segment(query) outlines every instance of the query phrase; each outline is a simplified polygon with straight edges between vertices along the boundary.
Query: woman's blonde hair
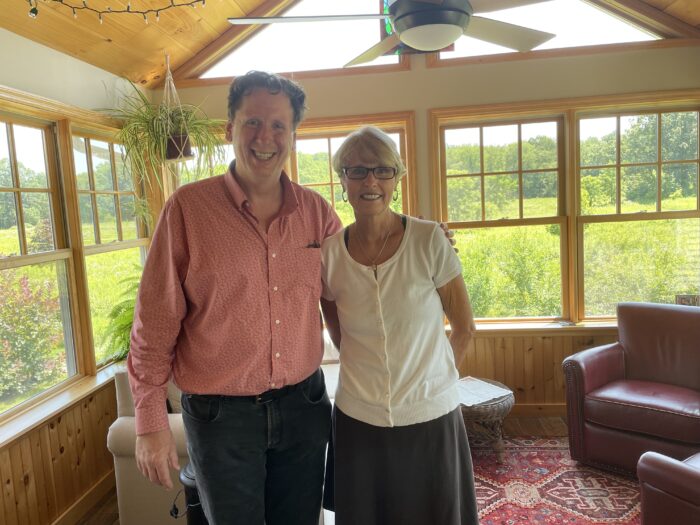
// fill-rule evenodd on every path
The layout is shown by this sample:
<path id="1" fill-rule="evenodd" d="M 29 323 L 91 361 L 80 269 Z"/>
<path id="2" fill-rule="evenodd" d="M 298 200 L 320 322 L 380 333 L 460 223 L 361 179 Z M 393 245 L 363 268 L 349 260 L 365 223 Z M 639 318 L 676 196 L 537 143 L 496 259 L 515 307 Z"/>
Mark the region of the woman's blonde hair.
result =
<path id="1" fill-rule="evenodd" d="M 346 159 L 351 155 L 356 153 L 360 155 L 367 154 L 377 158 L 380 165 L 383 166 L 396 168 L 397 172 L 396 179 L 399 180 L 406 174 L 406 169 L 404 164 L 393 140 L 383 131 L 373 126 L 365 126 L 351 133 L 342 144 L 333 157 L 332 164 L 334 170 L 341 179 L 344 176 L 343 171 L 343 167 L 348 167 L 345 163 Z"/>

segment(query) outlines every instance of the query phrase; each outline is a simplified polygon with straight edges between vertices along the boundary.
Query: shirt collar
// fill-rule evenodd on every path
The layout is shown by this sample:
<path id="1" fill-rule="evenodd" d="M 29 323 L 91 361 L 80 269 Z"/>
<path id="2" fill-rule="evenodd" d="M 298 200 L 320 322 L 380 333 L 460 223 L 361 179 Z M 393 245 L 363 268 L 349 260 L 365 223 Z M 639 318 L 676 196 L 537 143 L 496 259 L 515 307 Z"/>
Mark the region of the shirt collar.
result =
<path id="1" fill-rule="evenodd" d="M 224 178 L 227 189 L 233 199 L 235 206 L 240 210 L 247 210 L 249 206 L 249 201 L 244 191 L 234 176 L 235 166 L 235 159 L 229 166 L 228 172 L 225 174 Z M 298 201 L 294 185 L 289 178 L 286 172 L 282 171 L 280 179 L 283 190 L 283 202 L 278 216 L 288 215 L 295 211 L 298 207 Z"/>

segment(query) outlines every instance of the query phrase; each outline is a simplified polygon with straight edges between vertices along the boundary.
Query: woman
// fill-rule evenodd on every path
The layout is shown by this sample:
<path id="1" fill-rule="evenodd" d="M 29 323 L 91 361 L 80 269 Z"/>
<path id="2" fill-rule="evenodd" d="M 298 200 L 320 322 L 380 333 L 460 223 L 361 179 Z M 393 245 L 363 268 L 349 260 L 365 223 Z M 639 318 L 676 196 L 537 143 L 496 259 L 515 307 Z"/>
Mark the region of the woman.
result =
<path id="1" fill-rule="evenodd" d="M 459 260 L 438 224 L 396 214 L 389 206 L 397 197 L 397 184 L 406 172 L 392 139 L 378 129 L 368 126 L 349 135 L 332 160 L 357 221 L 322 243 L 323 309 L 330 335 L 340 350 L 340 375 L 334 412 L 334 475 L 327 481 L 334 497 L 337 525 L 461 525 L 478 523 L 471 458 L 457 393 L 458 372 L 455 365 L 461 361 L 474 331 L 474 322 Z M 452 326 L 450 338 L 445 335 L 444 313 Z"/>

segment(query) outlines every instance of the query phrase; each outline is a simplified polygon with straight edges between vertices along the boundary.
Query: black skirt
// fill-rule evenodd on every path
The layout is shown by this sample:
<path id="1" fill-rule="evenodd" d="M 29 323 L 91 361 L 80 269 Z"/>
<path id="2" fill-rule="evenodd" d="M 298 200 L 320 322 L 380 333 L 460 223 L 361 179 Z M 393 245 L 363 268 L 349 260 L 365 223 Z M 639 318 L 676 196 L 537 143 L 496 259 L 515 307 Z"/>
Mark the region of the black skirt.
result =
<path id="1" fill-rule="evenodd" d="M 324 507 L 335 512 L 335 525 L 478 525 L 477 509 L 471 457 L 463 420 L 459 408 L 435 420 L 407 426 L 389 427 L 378 427 L 356 420 L 334 407 L 334 431 L 329 449 L 324 496 Z"/>

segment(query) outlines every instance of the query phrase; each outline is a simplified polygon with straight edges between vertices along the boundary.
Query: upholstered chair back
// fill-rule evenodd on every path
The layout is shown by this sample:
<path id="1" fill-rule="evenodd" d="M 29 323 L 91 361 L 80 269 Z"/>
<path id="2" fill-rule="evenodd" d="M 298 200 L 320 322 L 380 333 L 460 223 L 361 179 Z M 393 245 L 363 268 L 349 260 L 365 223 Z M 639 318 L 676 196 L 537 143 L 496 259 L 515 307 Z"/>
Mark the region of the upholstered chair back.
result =
<path id="1" fill-rule="evenodd" d="M 617 308 L 619 340 L 624 350 L 626 379 L 643 380 L 669 384 L 700 390 L 700 307 L 645 303 L 620 303 Z"/>

